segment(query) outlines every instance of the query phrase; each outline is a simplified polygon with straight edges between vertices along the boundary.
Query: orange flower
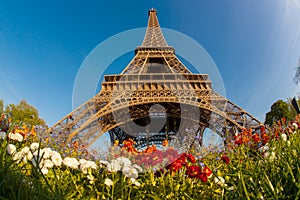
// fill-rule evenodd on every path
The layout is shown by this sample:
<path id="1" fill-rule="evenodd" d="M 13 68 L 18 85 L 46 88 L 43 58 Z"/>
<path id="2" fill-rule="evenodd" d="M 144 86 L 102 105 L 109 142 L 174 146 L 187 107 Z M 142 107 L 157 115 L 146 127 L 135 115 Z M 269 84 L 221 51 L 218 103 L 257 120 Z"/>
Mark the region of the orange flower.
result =
<path id="1" fill-rule="evenodd" d="M 128 140 L 123 141 L 123 144 L 125 148 L 129 147 L 134 145 L 135 143 L 132 139 L 128 139 Z"/>
<path id="2" fill-rule="evenodd" d="M 31 132 L 31 136 L 34 137 L 36 136 L 36 131 L 34 126 L 32 126 Z"/>
<path id="3" fill-rule="evenodd" d="M 155 151 L 156 151 L 156 146 L 154 145 L 150 146 L 149 146 L 141 153 L 151 153 Z"/>
<path id="4" fill-rule="evenodd" d="M 73 146 L 76 150 L 78 147 L 78 142 L 76 141 L 73 142 Z"/>
<path id="5" fill-rule="evenodd" d="M 22 127 L 22 128 L 25 133 L 28 133 L 29 131 L 28 127 L 24 124 Z"/>
<path id="6" fill-rule="evenodd" d="M 165 146 L 163 147 L 168 146 L 168 144 L 169 144 L 167 139 L 165 139 L 162 144 L 162 146 Z"/>
<path id="7" fill-rule="evenodd" d="M 246 136 L 242 138 L 243 143 L 247 143 L 251 140 Z"/>
<path id="8" fill-rule="evenodd" d="M 130 145 L 127 149 L 128 152 L 133 153 L 138 153 L 138 151 L 136 150 L 137 149 L 131 146 Z"/>

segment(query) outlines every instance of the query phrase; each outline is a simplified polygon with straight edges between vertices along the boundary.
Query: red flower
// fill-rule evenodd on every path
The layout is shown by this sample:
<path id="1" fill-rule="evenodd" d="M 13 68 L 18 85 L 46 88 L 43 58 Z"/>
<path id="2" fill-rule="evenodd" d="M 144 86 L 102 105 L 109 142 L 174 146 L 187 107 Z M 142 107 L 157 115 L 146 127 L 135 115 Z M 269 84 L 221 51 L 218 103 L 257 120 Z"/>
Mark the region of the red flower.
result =
<path id="1" fill-rule="evenodd" d="M 189 154 L 186 156 L 190 162 L 195 163 L 196 163 L 196 160 L 192 154 Z"/>
<path id="2" fill-rule="evenodd" d="M 209 179 L 212 175 L 212 171 L 209 167 L 205 166 L 203 170 L 203 173 L 205 173 Z"/>
<path id="3" fill-rule="evenodd" d="M 167 169 L 175 172 L 179 170 L 181 167 L 182 169 L 183 164 L 181 160 L 177 160 L 172 163 L 166 166 Z"/>
<path id="4" fill-rule="evenodd" d="M 254 134 L 252 137 L 252 138 L 255 143 L 259 143 L 260 141 L 259 135 L 258 134 Z"/>
<path id="5" fill-rule="evenodd" d="M 228 156 L 224 155 L 222 155 L 221 159 L 227 164 L 231 163 L 230 162 L 230 160 Z"/>
<path id="6" fill-rule="evenodd" d="M 185 153 L 181 154 L 181 156 L 177 159 L 180 160 L 185 166 L 187 163 L 187 159 L 186 161 L 187 155 L 188 154 Z"/>
<path id="7" fill-rule="evenodd" d="M 207 177 L 206 173 L 203 172 L 199 174 L 198 178 L 203 182 L 207 182 L 208 178 L 208 175 Z"/>
<path id="8" fill-rule="evenodd" d="M 243 144 L 243 140 L 241 139 L 243 139 L 241 134 L 234 136 L 234 140 L 235 144 L 239 145 Z"/>
<path id="9" fill-rule="evenodd" d="M 264 144 L 268 143 L 269 139 L 268 135 L 264 132 L 263 134 L 262 132 L 262 136 L 263 144 Z"/>
<path id="10" fill-rule="evenodd" d="M 266 131 L 265 126 L 261 126 L 260 129 L 261 133 L 265 133 Z"/>
<path id="11" fill-rule="evenodd" d="M 187 166 L 187 168 L 186 175 L 187 175 L 191 178 L 198 178 L 200 175 L 201 171 L 201 167 L 199 166 Z"/>

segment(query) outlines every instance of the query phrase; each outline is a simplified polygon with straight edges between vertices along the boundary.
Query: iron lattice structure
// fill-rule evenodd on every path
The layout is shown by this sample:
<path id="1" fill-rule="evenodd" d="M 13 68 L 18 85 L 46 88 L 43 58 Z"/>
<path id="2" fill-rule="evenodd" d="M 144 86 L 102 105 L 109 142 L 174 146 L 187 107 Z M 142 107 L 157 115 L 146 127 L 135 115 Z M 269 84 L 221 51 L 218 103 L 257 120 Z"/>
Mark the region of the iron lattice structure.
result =
<path id="1" fill-rule="evenodd" d="M 136 48 L 135 52 L 135 56 L 120 75 L 105 75 L 102 85 L 101 91 L 96 95 L 73 111 L 58 122 L 51 129 L 51 133 L 53 134 L 66 144 L 71 142 L 76 139 L 90 147 L 104 132 L 109 132 L 111 141 L 118 140 L 121 142 L 129 138 L 135 140 L 137 144 L 143 147 L 149 144 L 161 144 L 163 140 L 170 139 L 175 135 L 184 136 L 186 128 L 196 127 L 195 132 L 201 137 L 206 128 L 212 129 L 222 137 L 245 128 L 259 129 L 261 125 L 259 121 L 244 110 L 216 92 L 212 87 L 212 83 L 208 78 L 208 74 L 194 74 L 176 57 L 174 48 L 168 45 L 161 31 L 158 21 L 156 11 L 153 9 L 149 11 L 148 25 L 145 36 L 141 46 Z"/>

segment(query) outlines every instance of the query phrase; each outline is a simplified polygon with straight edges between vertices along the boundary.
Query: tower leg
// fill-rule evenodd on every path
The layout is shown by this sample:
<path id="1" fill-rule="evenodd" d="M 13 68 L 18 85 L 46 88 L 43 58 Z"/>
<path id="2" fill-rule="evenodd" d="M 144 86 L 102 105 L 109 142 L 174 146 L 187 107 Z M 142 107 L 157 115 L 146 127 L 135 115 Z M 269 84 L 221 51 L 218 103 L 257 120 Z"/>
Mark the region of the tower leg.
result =
<path id="1" fill-rule="evenodd" d="M 199 143 L 202 148 L 203 146 L 203 138 L 204 132 L 206 128 L 207 127 L 199 127 L 196 138 L 197 138 Z"/>
<path id="2" fill-rule="evenodd" d="M 202 148 L 203 144 L 203 138 L 204 130 L 207 128 L 203 126 L 200 126 L 195 133 L 196 136 L 195 137 L 192 143 L 191 144 L 189 149 L 191 149 L 195 143 L 195 142 L 199 142 L 199 144 Z"/>

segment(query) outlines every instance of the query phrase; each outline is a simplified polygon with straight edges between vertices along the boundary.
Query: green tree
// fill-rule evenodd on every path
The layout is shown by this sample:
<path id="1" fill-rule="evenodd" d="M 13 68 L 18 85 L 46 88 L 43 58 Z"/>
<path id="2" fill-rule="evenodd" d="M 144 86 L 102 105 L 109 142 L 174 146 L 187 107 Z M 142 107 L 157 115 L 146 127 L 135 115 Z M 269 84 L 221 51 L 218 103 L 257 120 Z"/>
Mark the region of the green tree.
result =
<path id="1" fill-rule="evenodd" d="M 0 99 L 0 114 L 2 114 L 4 110 L 4 103 L 2 99 Z"/>
<path id="2" fill-rule="evenodd" d="M 13 104 L 9 104 L 5 109 L 5 113 L 11 116 L 11 120 L 12 124 L 23 124 L 29 125 L 30 128 L 33 125 L 45 125 L 45 121 L 43 119 L 39 118 L 39 115 L 37 109 L 30 105 L 24 100 L 21 100 L 19 104 L 17 105 Z"/>
<path id="3" fill-rule="evenodd" d="M 277 100 L 271 107 L 271 111 L 266 114 L 265 120 L 265 124 L 270 126 L 274 124 L 273 123 L 284 118 L 288 121 L 293 119 L 294 115 L 293 110 L 292 112 L 291 107 L 289 103 L 285 102 L 282 100 Z"/>

